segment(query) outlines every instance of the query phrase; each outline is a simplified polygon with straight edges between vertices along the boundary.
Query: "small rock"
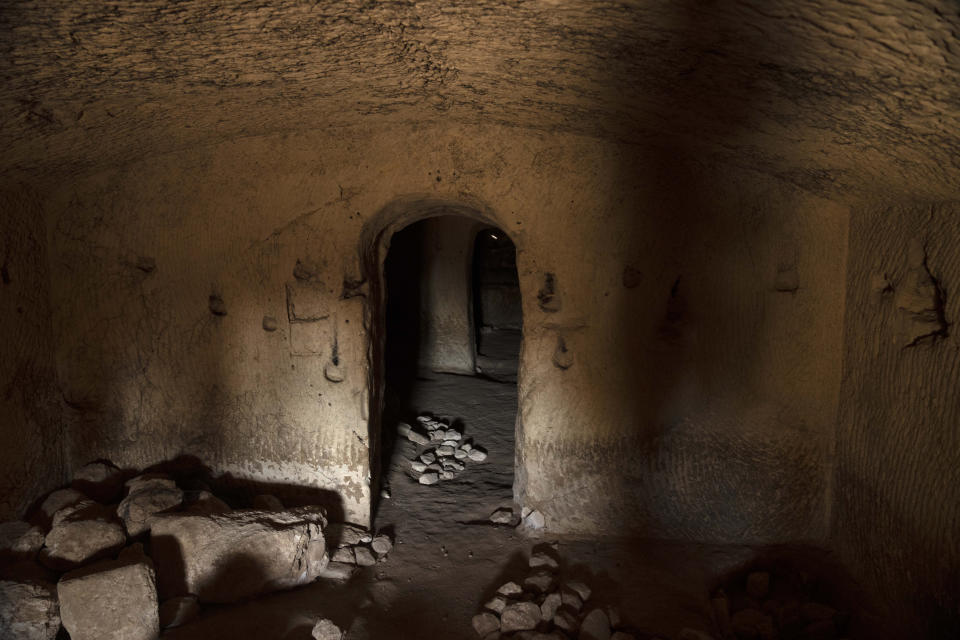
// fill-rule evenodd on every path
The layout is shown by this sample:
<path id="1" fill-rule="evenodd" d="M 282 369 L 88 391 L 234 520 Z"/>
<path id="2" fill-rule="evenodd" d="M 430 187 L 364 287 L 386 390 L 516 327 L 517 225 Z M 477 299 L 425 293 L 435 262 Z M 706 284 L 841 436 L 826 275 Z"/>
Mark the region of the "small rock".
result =
<path id="1" fill-rule="evenodd" d="M 540 569 L 525 578 L 523 585 L 525 588 L 536 593 L 544 593 L 550 591 L 555 581 L 555 576 L 550 570 Z"/>
<path id="2" fill-rule="evenodd" d="M 429 472 L 434 472 L 438 473 L 442 471 L 443 470 L 442 466 L 438 463 L 432 463 L 428 465 L 426 470 Z"/>
<path id="3" fill-rule="evenodd" d="M 499 508 L 491 514 L 489 519 L 492 523 L 499 524 L 511 524 L 513 520 L 513 511 L 509 508 Z"/>
<path id="4" fill-rule="evenodd" d="M 445 432 L 441 430 L 433 430 L 429 432 L 430 441 L 437 442 L 445 440 Z"/>
<path id="5" fill-rule="evenodd" d="M 606 613 L 601 609 L 594 609 L 588 613 L 581 623 L 578 640 L 610 640 L 611 634 L 610 622 Z"/>
<path id="6" fill-rule="evenodd" d="M 458 460 L 462 460 L 468 458 L 468 452 L 462 449 L 457 449 L 454 453 L 454 457 Z"/>
<path id="7" fill-rule="evenodd" d="M 155 640 L 159 633 L 159 614 L 154 569 L 148 561 L 130 563 L 122 561 L 106 561 L 68 573 L 59 582 L 57 588 L 63 625 L 73 640 Z"/>
<path id="8" fill-rule="evenodd" d="M 84 501 L 60 510 L 54 515 L 52 528 L 45 538 L 45 547 L 40 554 L 42 563 L 50 568 L 57 570 L 69 570 L 91 561 L 114 554 L 126 543 L 126 537 L 121 524 L 116 519 L 112 508 L 89 501 Z"/>
<path id="9" fill-rule="evenodd" d="M 436 484 L 439 482 L 440 478 L 439 474 L 435 472 L 429 472 L 422 474 L 419 478 L 419 484 L 430 485 Z"/>
<path id="10" fill-rule="evenodd" d="M 88 499 L 85 495 L 74 489 L 61 489 L 51 493 L 43 502 L 40 507 L 39 519 L 39 523 L 42 528 L 47 531 L 50 529 L 55 513 L 67 507 L 75 505 L 83 501 Z"/>
<path id="11" fill-rule="evenodd" d="M 466 468 L 463 464 L 459 463 L 454 460 L 445 459 L 443 463 L 443 468 L 446 470 L 458 472 L 462 471 Z"/>
<path id="12" fill-rule="evenodd" d="M 469 459 L 476 462 L 480 462 L 484 461 L 487 457 L 487 453 L 477 448 L 474 448 L 468 451 L 468 455 Z"/>
<path id="13" fill-rule="evenodd" d="M 499 595 L 494 597 L 485 604 L 484 608 L 492 611 L 499 615 L 507 605 L 507 601 L 505 597 Z"/>
<path id="14" fill-rule="evenodd" d="M 344 636 L 344 632 L 329 619 L 322 619 L 317 621 L 312 630 L 312 637 L 315 640 L 342 640 Z"/>
<path id="15" fill-rule="evenodd" d="M 506 583 L 502 585 L 498 588 L 497 593 L 509 597 L 513 596 L 517 596 L 523 593 L 523 589 L 516 583 L 511 581 Z"/>
<path id="16" fill-rule="evenodd" d="M 397 425 L 397 433 L 405 437 L 409 435 L 412 431 L 412 427 L 408 424 L 404 422 L 399 422 Z"/>
<path id="17" fill-rule="evenodd" d="M 493 614 L 484 612 L 474 616 L 472 620 L 472 625 L 477 634 L 485 639 L 487 635 L 500 630 L 500 620 Z"/>
<path id="18" fill-rule="evenodd" d="M 376 565 L 376 558 L 369 548 L 360 546 L 354 548 L 354 551 L 357 565 L 363 567 Z"/>
<path id="19" fill-rule="evenodd" d="M 373 538 L 371 544 L 372 550 L 380 557 L 387 555 L 392 550 L 393 544 L 389 537 L 385 535 L 378 535 Z"/>
<path id="20" fill-rule="evenodd" d="M 145 473 L 130 479 L 125 484 L 128 491 L 128 495 L 137 491 L 150 487 L 176 489 L 176 482 L 166 474 L 160 473 Z"/>
<path id="21" fill-rule="evenodd" d="M 436 455 L 432 452 L 426 452 L 420 455 L 420 460 L 424 463 L 428 465 L 436 461 Z"/>
<path id="22" fill-rule="evenodd" d="M 54 585 L 44 582 L 22 582 L 14 580 L 0 580 L 0 637 L 16 640 L 55 640 L 61 625 L 58 603 Z"/>
<path id="23" fill-rule="evenodd" d="M 450 480 L 454 479 L 457 475 L 452 471 L 448 470 L 444 470 L 440 472 L 439 477 L 442 480 Z"/>
<path id="24" fill-rule="evenodd" d="M 532 602 L 516 602 L 505 607 L 501 615 L 501 631 L 505 633 L 516 631 L 531 630 L 535 629 L 538 624 L 541 620 L 541 611 L 539 606 Z"/>
<path id="25" fill-rule="evenodd" d="M 450 446 L 446 445 L 442 445 L 437 448 L 437 455 L 444 457 L 452 457 L 454 454 L 454 448 Z"/>
<path id="26" fill-rule="evenodd" d="M 522 520 L 522 526 L 529 531 L 534 532 L 539 531 L 545 528 L 545 518 L 542 513 L 536 510 L 532 510 Z"/>
<path id="27" fill-rule="evenodd" d="M 391 492 L 389 487 L 385 486 L 381 488 L 380 493 L 381 498 L 386 499 L 390 499 L 391 497 Z"/>
<path id="28" fill-rule="evenodd" d="M 161 629 L 165 629 L 180 626 L 197 617 L 200 612 L 200 607 L 196 597 L 188 595 L 169 599 L 162 603 L 159 608 L 159 624 Z"/>
<path id="29" fill-rule="evenodd" d="M 347 564 L 356 564 L 356 559 L 354 549 L 348 546 L 349 547 L 341 547 L 336 549 L 331 556 L 331 562 Z"/>
<path id="30" fill-rule="evenodd" d="M 428 423 L 432 421 L 432 417 L 430 416 L 425 415 L 421 415 L 416 417 L 416 420 L 422 424 Z"/>
<path id="31" fill-rule="evenodd" d="M 561 606 L 562 602 L 560 594 L 556 592 L 547 595 L 541 604 L 541 615 L 544 620 L 552 620 Z"/>
<path id="32" fill-rule="evenodd" d="M 117 499 L 123 486 L 123 472 L 112 464 L 104 461 L 90 462 L 83 466 L 74 473 L 71 484 L 73 488 L 83 493 L 96 501 L 103 503 L 110 503 Z"/>
<path id="33" fill-rule="evenodd" d="M 405 436 L 409 441 L 421 446 L 428 444 L 431 441 L 427 437 L 415 431 L 411 431 Z"/>
<path id="34" fill-rule="evenodd" d="M 622 620 L 619 611 L 616 607 L 612 606 L 608 606 L 604 608 L 610 624 L 611 629 L 616 629 L 621 626 Z"/>
<path id="35" fill-rule="evenodd" d="M 411 461 L 411 467 L 416 473 L 421 473 L 427 469 L 427 464 L 419 460 Z"/>
<path id="36" fill-rule="evenodd" d="M 572 634 L 576 632 L 578 628 L 578 621 L 576 615 L 566 608 L 561 608 L 555 615 L 553 619 L 553 625 L 569 634 Z"/>
<path id="37" fill-rule="evenodd" d="M 35 558 L 37 553 L 43 545 L 45 536 L 41 528 L 22 521 L 9 521 L 0 524 L 0 558 L 10 560 L 16 559 L 31 560 Z"/>
<path id="38" fill-rule="evenodd" d="M 557 570 L 559 566 L 557 559 L 546 553 L 542 552 L 538 552 L 533 554 L 532 554 L 529 560 L 529 566 L 532 568 L 537 568 L 539 567 Z"/>
<path id="39" fill-rule="evenodd" d="M 592 591 L 588 586 L 582 582 L 576 581 L 569 581 L 564 584 L 565 589 L 569 590 L 577 594 L 583 602 L 589 601 Z"/>
<path id="40" fill-rule="evenodd" d="M 367 530 L 359 526 L 347 523 L 333 523 L 328 526 L 324 535 L 334 542 L 339 547 L 348 546 L 352 546 L 369 542 L 372 538 Z"/>
<path id="41" fill-rule="evenodd" d="M 561 591 L 561 600 L 563 605 L 570 608 L 571 610 L 579 612 L 583 605 L 583 600 L 574 592 L 565 589 Z"/>
<path id="42" fill-rule="evenodd" d="M 182 504 L 184 495 L 180 488 L 154 484 L 138 484 L 119 505 L 117 509 L 117 515 L 123 522 L 129 536 L 135 537 L 149 531 L 152 521 L 157 514 L 174 509 Z"/>
<path id="43" fill-rule="evenodd" d="M 279 499 L 272 495 L 268 494 L 255 495 L 252 501 L 252 507 L 255 509 L 259 509 L 269 511 L 280 511 L 284 510 L 284 505 Z"/>
<path id="44" fill-rule="evenodd" d="M 748 595 L 756 600 L 763 600 L 767 595 L 769 591 L 770 579 L 770 574 L 767 572 L 752 572 L 747 576 L 746 587 L 746 591 Z"/>
<path id="45" fill-rule="evenodd" d="M 446 439 L 452 441 L 460 441 L 463 435 L 458 431 L 454 429 L 448 429 L 444 434 Z"/>
<path id="46" fill-rule="evenodd" d="M 441 443 L 443 447 L 444 446 L 448 446 L 455 449 L 458 447 L 458 442 L 450 440 L 446 440 Z"/>
<path id="47" fill-rule="evenodd" d="M 465 442 L 461 444 L 460 449 L 467 453 L 472 450 L 473 447 L 471 442 Z"/>

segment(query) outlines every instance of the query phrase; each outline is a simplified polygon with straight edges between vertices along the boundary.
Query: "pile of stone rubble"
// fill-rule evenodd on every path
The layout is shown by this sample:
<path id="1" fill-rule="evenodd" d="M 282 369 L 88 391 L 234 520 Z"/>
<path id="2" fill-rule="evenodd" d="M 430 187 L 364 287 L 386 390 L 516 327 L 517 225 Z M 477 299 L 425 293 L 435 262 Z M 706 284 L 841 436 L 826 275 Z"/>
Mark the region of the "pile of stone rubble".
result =
<path id="1" fill-rule="evenodd" d="M 446 480 L 452 480 L 465 469 L 468 461 L 481 462 L 487 458 L 487 452 L 464 437 L 462 433 L 443 422 L 428 416 L 418 416 L 417 421 L 424 433 L 415 429 L 408 424 L 402 422 L 397 425 L 398 434 L 406 438 L 417 446 L 417 455 L 411 462 L 411 470 L 422 485 L 433 485 Z"/>
<path id="2" fill-rule="evenodd" d="M 583 582 L 561 579 L 560 565 L 554 549 L 542 548 L 531 555 L 529 561 L 530 571 L 521 583 L 511 581 L 500 586 L 495 596 L 484 605 L 484 611 L 474 616 L 472 623 L 477 635 L 485 640 L 513 638 L 528 640 L 634 640 L 635 636 L 622 627 L 620 616 L 614 607 L 597 605 L 590 602 L 591 589 Z"/>
<path id="3" fill-rule="evenodd" d="M 811 576 L 796 571 L 779 575 L 764 571 L 753 571 L 744 576 L 738 576 L 727 582 L 724 589 L 719 589 L 712 598 L 712 606 L 721 637 L 726 638 L 776 640 L 782 638 L 802 640 L 841 639 L 847 631 L 850 621 L 849 614 L 818 601 L 817 586 Z"/>
<path id="4" fill-rule="evenodd" d="M 154 640 L 162 629 L 182 625 L 199 614 L 203 605 L 235 602 L 269 592 L 309 583 L 318 578 L 345 579 L 357 568 L 383 559 L 393 546 L 388 537 L 372 535 L 353 525 L 328 525 L 324 510 L 316 506 L 286 508 L 276 496 L 260 495 L 250 501 L 254 508 L 236 510 L 205 488 L 182 489 L 172 477 L 158 472 L 132 476 L 103 461 L 81 467 L 69 487 L 53 491 L 21 521 L 0 523 L 0 638 L 54 640 L 63 626 L 73 640 Z M 328 538 L 336 545 L 335 562 L 331 562 L 326 549 Z"/>

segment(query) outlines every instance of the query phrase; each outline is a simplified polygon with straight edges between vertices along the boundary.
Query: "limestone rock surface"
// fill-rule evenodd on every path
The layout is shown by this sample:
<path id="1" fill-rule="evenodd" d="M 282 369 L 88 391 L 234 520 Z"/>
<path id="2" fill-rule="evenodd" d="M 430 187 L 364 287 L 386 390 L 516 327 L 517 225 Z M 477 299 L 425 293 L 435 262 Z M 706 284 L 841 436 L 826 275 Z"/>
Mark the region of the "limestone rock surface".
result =
<path id="1" fill-rule="evenodd" d="M 21 582 L 13 580 L 0 580 L 0 638 L 8 638 L 20 640 L 54 640 L 60 627 L 60 615 L 54 586 L 46 583 Z"/>
<path id="2" fill-rule="evenodd" d="M 65 574 L 57 585 L 62 621 L 72 640 L 154 640 L 159 635 L 159 614 L 154 569 L 148 561 L 105 561 Z"/>
<path id="3" fill-rule="evenodd" d="M 45 546 L 41 554 L 41 561 L 48 567 L 59 570 L 69 570 L 91 561 L 107 556 L 116 551 L 126 543 L 126 536 L 120 523 L 116 518 L 112 508 L 89 501 L 84 501 L 75 505 L 59 510 L 54 517 L 52 529 L 45 538 Z"/>

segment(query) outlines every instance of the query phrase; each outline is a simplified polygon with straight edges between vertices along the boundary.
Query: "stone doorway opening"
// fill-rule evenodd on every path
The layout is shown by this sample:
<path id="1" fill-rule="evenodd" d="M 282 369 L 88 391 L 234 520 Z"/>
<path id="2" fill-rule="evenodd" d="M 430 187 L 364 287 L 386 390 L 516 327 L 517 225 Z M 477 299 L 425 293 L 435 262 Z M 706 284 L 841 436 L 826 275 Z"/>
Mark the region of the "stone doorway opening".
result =
<path id="1" fill-rule="evenodd" d="M 457 483 L 485 478 L 502 499 L 513 492 L 515 458 L 516 386 L 522 330 L 522 316 L 514 243 L 501 229 L 469 216 L 442 214 L 410 222 L 380 243 L 383 256 L 381 300 L 381 404 L 379 450 L 373 485 L 381 501 L 393 491 L 395 483 L 447 484 L 444 493 L 455 492 Z M 415 444 L 406 437 L 405 424 L 429 439 L 440 423 L 460 435 L 462 452 L 447 439 Z M 433 424 L 422 421 L 425 415 L 434 418 Z M 476 470 L 479 463 L 485 465 L 482 473 Z"/>

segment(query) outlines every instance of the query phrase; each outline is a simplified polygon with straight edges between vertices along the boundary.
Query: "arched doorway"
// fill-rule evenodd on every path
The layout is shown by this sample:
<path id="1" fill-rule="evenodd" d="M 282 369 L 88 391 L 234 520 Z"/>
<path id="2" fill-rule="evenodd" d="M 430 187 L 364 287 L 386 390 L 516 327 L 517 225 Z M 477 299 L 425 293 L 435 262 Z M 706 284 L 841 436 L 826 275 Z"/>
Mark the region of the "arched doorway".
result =
<path id="1" fill-rule="evenodd" d="M 423 431 L 416 418 L 428 414 L 461 432 L 465 441 L 491 454 L 482 472 L 470 473 L 470 459 L 465 460 L 467 468 L 446 481 L 444 491 L 457 491 L 457 486 L 475 485 L 478 478 L 498 496 L 501 503 L 514 500 L 517 408 L 516 388 L 521 330 L 518 281 L 516 273 L 516 250 L 508 235 L 476 211 L 437 206 L 407 212 L 385 225 L 368 253 L 366 262 L 371 270 L 371 396 L 370 429 L 372 484 L 375 514 L 380 510 L 381 490 L 397 494 L 397 480 L 419 492 L 436 488 L 418 486 L 417 471 L 409 467 L 428 446 L 412 444 L 397 428 L 403 422 Z M 498 331 L 511 331 L 513 350 L 511 363 L 503 340 L 495 354 L 507 375 L 492 375 L 477 365 L 479 344 L 489 346 L 499 338 Z M 514 290 L 499 297 L 516 304 L 513 310 L 503 308 L 490 287 L 503 287 L 512 282 Z M 488 271 L 490 264 L 502 271 L 507 264 L 513 272 L 508 277 Z M 514 314 L 515 320 L 505 327 L 500 319 Z M 486 363 L 491 357 L 481 351 L 478 357 Z"/>

